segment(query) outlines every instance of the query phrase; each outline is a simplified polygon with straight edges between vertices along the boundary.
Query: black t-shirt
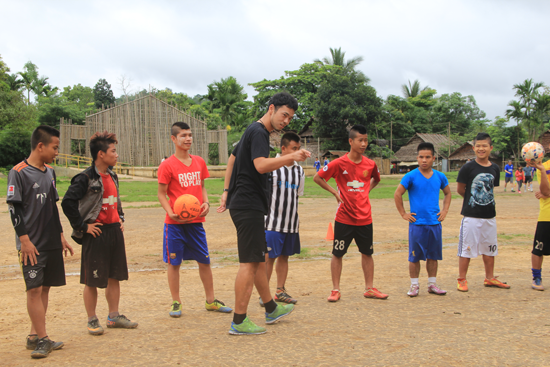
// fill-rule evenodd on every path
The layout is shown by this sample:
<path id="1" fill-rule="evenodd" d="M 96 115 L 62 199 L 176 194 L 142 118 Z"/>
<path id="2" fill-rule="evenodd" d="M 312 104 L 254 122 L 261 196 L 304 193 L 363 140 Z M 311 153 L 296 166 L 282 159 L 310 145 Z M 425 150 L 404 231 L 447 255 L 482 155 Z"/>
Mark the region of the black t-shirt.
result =
<path id="1" fill-rule="evenodd" d="M 493 186 L 499 186 L 500 178 L 500 168 L 494 163 L 487 167 L 481 165 L 475 161 L 461 167 L 456 182 L 466 184 L 466 187 L 461 214 L 464 216 L 478 218 L 494 218 L 496 214 L 495 204 L 493 190 Z"/>
<path id="2" fill-rule="evenodd" d="M 23 218 L 29 238 L 39 252 L 42 250 L 53 250 L 62 248 L 61 239 L 62 228 L 60 222 L 58 209 L 56 203 L 59 199 L 56 187 L 56 179 L 55 172 L 52 167 L 46 166 L 45 172 L 28 164 L 27 159 L 10 169 L 8 180 L 8 190 L 6 200 L 8 204 L 20 204 L 23 208 Z M 16 235 L 16 246 L 17 250 L 21 250 L 21 244 L 19 239 Z"/>
<path id="3" fill-rule="evenodd" d="M 254 159 L 261 157 L 269 158 L 269 133 L 262 123 L 258 122 L 254 122 L 247 128 L 242 136 L 240 141 L 232 153 L 236 157 L 234 164 L 230 182 L 228 196 L 226 205 L 228 209 L 244 209 L 261 211 L 265 215 L 267 215 L 269 190 L 268 185 L 268 174 L 260 174 L 256 169 L 254 165 Z"/>

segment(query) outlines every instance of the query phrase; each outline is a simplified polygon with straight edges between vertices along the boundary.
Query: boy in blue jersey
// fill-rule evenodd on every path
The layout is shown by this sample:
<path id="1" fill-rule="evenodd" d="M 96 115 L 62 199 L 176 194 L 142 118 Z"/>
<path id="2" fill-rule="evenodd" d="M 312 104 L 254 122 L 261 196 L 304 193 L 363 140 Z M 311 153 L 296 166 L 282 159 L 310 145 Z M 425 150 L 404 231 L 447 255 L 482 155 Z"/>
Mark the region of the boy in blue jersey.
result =
<path id="1" fill-rule="evenodd" d="M 507 165 L 505 165 L 505 181 L 504 192 L 506 192 L 506 188 L 509 181 L 511 184 L 511 192 L 514 192 L 514 186 L 515 188 L 513 173 L 514 170 L 514 166 L 512 160 L 509 160 Z"/>
<path id="2" fill-rule="evenodd" d="M 316 157 L 316 159 L 314 163 L 314 167 L 316 170 L 317 173 L 320 170 L 321 164 L 319 160 L 319 157 Z"/>
<path id="3" fill-rule="evenodd" d="M 417 159 L 419 167 L 405 175 L 398 186 L 394 195 L 395 204 L 400 214 L 409 223 L 409 270 L 411 281 L 411 285 L 407 294 L 411 297 L 418 296 L 419 289 L 420 260 L 425 260 L 428 277 L 428 292 L 438 295 L 445 295 L 446 291 L 439 288 L 436 283 L 438 260 L 442 260 L 442 228 L 441 223 L 445 218 L 449 210 L 451 199 L 451 193 L 447 179 L 443 173 L 432 169 L 434 158 L 434 147 L 432 143 L 420 143 L 417 149 Z M 409 194 L 410 214 L 405 211 L 402 197 L 406 190 Z M 444 194 L 444 200 L 443 211 L 439 206 L 439 193 L 441 189 Z"/>

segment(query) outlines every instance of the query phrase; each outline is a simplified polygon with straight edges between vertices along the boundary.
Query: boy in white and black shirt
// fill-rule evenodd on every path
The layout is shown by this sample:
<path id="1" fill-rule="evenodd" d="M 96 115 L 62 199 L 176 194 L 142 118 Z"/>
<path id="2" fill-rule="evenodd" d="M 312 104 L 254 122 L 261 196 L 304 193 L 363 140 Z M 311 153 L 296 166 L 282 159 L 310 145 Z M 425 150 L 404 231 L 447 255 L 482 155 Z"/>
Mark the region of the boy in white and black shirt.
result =
<path id="1" fill-rule="evenodd" d="M 266 255 L 267 276 L 269 281 L 271 277 L 275 261 L 276 260 L 277 288 L 274 301 L 296 304 L 297 300 L 292 298 L 285 290 L 285 283 L 288 273 L 288 257 L 300 253 L 299 223 L 298 212 L 298 197 L 304 194 L 304 169 L 295 162 L 292 166 L 284 166 L 272 172 L 272 192 L 269 204 L 268 214 L 265 218 L 266 237 L 268 253 Z M 284 134 L 281 140 L 281 156 L 300 151 L 300 138 L 296 133 L 289 132 Z"/>

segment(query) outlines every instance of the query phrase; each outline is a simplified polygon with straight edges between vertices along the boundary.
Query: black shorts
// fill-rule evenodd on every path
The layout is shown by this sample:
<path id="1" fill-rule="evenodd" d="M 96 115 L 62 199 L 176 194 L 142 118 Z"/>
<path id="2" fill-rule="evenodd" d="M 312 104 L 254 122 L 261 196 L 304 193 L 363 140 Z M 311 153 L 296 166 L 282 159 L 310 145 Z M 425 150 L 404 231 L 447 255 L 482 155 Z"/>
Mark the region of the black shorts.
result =
<path id="1" fill-rule="evenodd" d="M 37 255 L 37 262 L 35 265 L 31 265 L 29 260 L 27 257 L 27 265 L 24 265 L 23 261 L 21 261 L 21 253 L 19 250 L 19 259 L 27 291 L 31 289 L 43 286 L 49 287 L 54 286 L 61 286 L 66 285 L 65 273 L 62 249 L 58 249 L 54 250 L 39 250 L 40 255 Z"/>
<path id="2" fill-rule="evenodd" d="M 525 176 L 525 182 L 526 184 L 532 182 L 533 180 L 532 181 L 532 176 Z"/>
<path id="3" fill-rule="evenodd" d="M 81 270 L 80 283 L 91 287 L 106 288 L 108 284 L 108 278 L 115 279 L 120 281 L 128 279 L 128 270 L 125 249 L 124 237 L 119 223 L 105 224 L 100 227 L 102 233 L 98 236 L 94 238 L 91 234 L 85 234 L 83 238 L 81 262 Z"/>
<path id="4" fill-rule="evenodd" d="M 534 239 L 532 254 L 539 256 L 546 256 L 550 255 L 550 222 L 544 221 L 537 223 L 536 231 Z"/>
<path id="5" fill-rule="evenodd" d="M 373 236 L 372 223 L 364 226 L 356 226 L 344 224 L 335 221 L 334 232 L 334 241 L 332 254 L 338 257 L 343 257 L 347 252 L 349 246 L 354 239 L 361 254 L 369 255 L 373 255 Z"/>
<path id="6" fill-rule="evenodd" d="M 252 210 L 230 209 L 230 216 L 237 230 L 239 263 L 244 263 L 265 262 L 265 255 L 267 252 L 267 244 L 265 230 L 264 214 L 260 211 Z"/>

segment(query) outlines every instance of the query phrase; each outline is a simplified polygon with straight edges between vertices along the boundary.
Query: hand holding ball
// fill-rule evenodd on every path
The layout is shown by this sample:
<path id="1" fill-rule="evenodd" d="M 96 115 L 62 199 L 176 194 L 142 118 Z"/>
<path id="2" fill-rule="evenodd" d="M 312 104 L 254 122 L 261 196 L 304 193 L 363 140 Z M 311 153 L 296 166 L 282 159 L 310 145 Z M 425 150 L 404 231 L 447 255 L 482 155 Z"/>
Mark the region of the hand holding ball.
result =
<path id="1" fill-rule="evenodd" d="M 527 162 L 531 162 L 532 159 L 535 162 L 541 162 L 545 154 L 544 148 L 543 147 L 540 143 L 536 142 L 529 142 L 524 145 L 521 152 L 522 158 Z"/>
<path id="2" fill-rule="evenodd" d="M 184 194 L 177 198 L 174 204 L 173 209 L 174 213 L 178 216 L 180 220 L 190 221 L 198 217 L 201 213 L 201 205 L 199 201 L 195 196 L 188 194 Z"/>

